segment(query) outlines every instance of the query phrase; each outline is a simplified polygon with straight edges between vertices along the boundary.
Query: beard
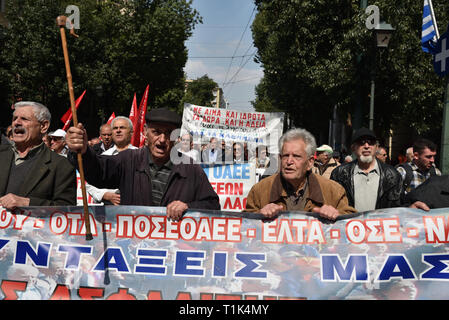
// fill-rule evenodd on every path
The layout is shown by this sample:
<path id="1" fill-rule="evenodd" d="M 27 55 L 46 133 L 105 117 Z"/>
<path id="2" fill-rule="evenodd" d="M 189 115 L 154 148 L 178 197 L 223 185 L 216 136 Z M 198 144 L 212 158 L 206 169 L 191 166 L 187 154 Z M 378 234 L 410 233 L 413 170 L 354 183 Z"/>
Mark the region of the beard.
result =
<path id="1" fill-rule="evenodd" d="M 359 160 L 363 163 L 368 164 L 372 162 L 373 161 L 373 157 L 372 155 L 368 156 L 364 156 L 362 154 L 359 158 Z"/>

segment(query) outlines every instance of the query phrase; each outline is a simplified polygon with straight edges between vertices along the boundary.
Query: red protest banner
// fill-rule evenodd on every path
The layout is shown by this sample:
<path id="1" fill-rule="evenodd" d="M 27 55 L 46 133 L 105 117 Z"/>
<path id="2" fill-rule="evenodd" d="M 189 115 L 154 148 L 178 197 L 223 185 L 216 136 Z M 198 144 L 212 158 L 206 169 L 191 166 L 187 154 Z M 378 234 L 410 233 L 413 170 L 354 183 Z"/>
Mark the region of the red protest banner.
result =
<path id="1" fill-rule="evenodd" d="M 109 124 L 111 124 L 113 119 L 116 117 L 115 114 L 115 112 L 113 112 L 109 118 L 107 122 Z"/>
<path id="2" fill-rule="evenodd" d="M 65 114 L 61 117 L 61 121 L 65 124 L 64 125 L 62 129 L 66 131 L 67 130 L 73 117 L 72 112 L 70 107 Z M 84 96 L 86 92 L 86 90 L 84 90 L 84 91 L 80 97 L 79 96 L 75 102 L 76 109 L 78 109 L 80 103 Z"/>
<path id="3" fill-rule="evenodd" d="M 140 103 L 138 112 L 137 117 L 136 126 L 135 124 L 133 136 L 131 142 L 133 146 L 139 147 L 143 146 L 145 141 L 144 127 L 145 121 L 145 116 L 146 114 L 148 97 L 149 85 L 147 85 L 146 89 Z"/>
<path id="4" fill-rule="evenodd" d="M 135 130 L 137 123 L 137 118 L 138 120 L 137 114 L 138 112 L 136 98 L 136 93 L 134 93 L 134 96 L 132 104 L 129 115 L 129 119 L 130 119 L 133 125 L 133 129 Z"/>

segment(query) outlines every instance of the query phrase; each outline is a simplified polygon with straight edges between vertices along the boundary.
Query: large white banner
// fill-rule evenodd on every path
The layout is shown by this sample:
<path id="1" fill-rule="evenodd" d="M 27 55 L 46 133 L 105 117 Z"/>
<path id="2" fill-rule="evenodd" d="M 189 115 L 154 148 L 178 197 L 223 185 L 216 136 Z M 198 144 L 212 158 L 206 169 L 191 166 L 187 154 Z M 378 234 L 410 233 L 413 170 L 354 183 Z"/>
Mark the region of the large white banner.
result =
<path id="1" fill-rule="evenodd" d="M 181 131 L 191 133 L 196 140 L 198 137 L 205 138 L 210 138 L 214 137 L 221 140 L 236 142 L 245 142 L 252 145 L 257 145 L 261 144 L 269 146 L 269 152 L 274 154 L 278 152 L 278 141 L 283 131 L 284 113 L 278 112 L 273 113 L 259 112 L 250 112 L 238 110 L 211 108 L 185 103 L 184 108 Z"/>

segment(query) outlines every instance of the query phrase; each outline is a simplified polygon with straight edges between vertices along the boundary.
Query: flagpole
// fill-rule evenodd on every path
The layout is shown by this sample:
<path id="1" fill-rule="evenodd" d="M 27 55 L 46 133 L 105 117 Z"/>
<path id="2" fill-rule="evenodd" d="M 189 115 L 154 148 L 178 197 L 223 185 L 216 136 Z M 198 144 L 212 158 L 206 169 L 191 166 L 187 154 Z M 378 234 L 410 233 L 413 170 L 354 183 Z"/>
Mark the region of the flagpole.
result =
<path id="1" fill-rule="evenodd" d="M 73 85 L 69 59 L 68 53 L 66 36 L 65 32 L 66 20 L 67 18 L 64 16 L 58 16 L 56 20 L 60 30 L 61 37 L 67 77 L 70 100 L 72 115 L 74 126 L 77 126 L 78 123 L 76 106 L 75 105 L 75 101 Z M 81 185 L 83 201 L 84 215 L 84 219 L 86 231 L 86 240 L 91 240 L 93 239 L 91 231 L 90 224 L 89 214 L 87 202 L 87 194 L 86 190 L 84 173 L 82 161 L 82 157 L 81 152 L 78 152 L 77 155 L 80 177 L 81 181 L 80 180 Z M 71 29 L 71 33 L 74 34 L 73 29 Z"/>
<path id="2" fill-rule="evenodd" d="M 449 75 L 446 76 L 445 90 L 443 110 L 443 120 L 442 127 L 441 146 L 440 167 L 443 174 L 449 174 L 449 130 L 448 126 L 449 122 Z"/>
<path id="3" fill-rule="evenodd" d="M 437 41 L 440 37 L 437 25 L 436 19 L 433 8 L 432 1 L 433 0 L 427 0 L 429 1 L 429 5 L 431 14 L 432 20 L 434 24 L 437 37 Z"/>

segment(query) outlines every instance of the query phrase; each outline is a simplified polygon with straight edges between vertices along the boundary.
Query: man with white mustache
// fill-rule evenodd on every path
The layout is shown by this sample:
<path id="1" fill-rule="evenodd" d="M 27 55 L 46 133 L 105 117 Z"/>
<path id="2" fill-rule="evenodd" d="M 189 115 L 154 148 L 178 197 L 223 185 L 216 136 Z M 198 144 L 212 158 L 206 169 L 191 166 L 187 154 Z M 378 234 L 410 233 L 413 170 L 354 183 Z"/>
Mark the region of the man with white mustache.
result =
<path id="1" fill-rule="evenodd" d="M 127 149 L 114 156 L 96 155 L 93 149 L 87 144 L 87 134 L 82 124 L 68 129 L 66 140 L 67 144 L 72 152 L 81 152 L 83 156 L 83 165 L 87 182 L 101 188 L 120 189 L 120 205 L 162 206 L 166 208 L 167 218 L 175 220 L 179 220 L 188 209 L 197 209 L 220 210 L 219 198 L 212 187 L 203 169 L 198 164 L 180 163 L 173 163 L 170 156 L 176 134 L 172 132 L 181 126 L 182 119 L 176 112 L 163 108 L 158 109 L 151 109 L 146 115 L 146 123 L 145 127 L 148 146 L 133 150 Z"/>
<path id="2" fill-rule="evenodd" d="M 351 148 L 357 159 L 349 163 L 346 163 L 336 168 L 332 171 L 331 178 L 339 183 L 345 188 L 349 203 L 352 206 L 359 212 L 369 211 L 382 208 L 396 207 L 400 206 L 400 198 L 402 186 L 402 180 L 400 175 L 394 167 L 378 160 L 375 155 L 378 147 L 376 135 L 370 130 L 366 128 L 361 128 L 354 133 Z"/>
<path id="3" fill-rule="evenodd" d="M 76 205 L 76 178 L 74 168 L 66 158 L 55 153 L 44 145 L 42 138 L 50 126 L 51 115 L 48 109 L 40 103 L 23 101 L 15 104 L 12 123 L 12 137 L 13 145 L 0 145 L 0 202 L 0 206 L 9 210 L 13 210 L 18 207 L 35 206 L 57 206 Z"/>

